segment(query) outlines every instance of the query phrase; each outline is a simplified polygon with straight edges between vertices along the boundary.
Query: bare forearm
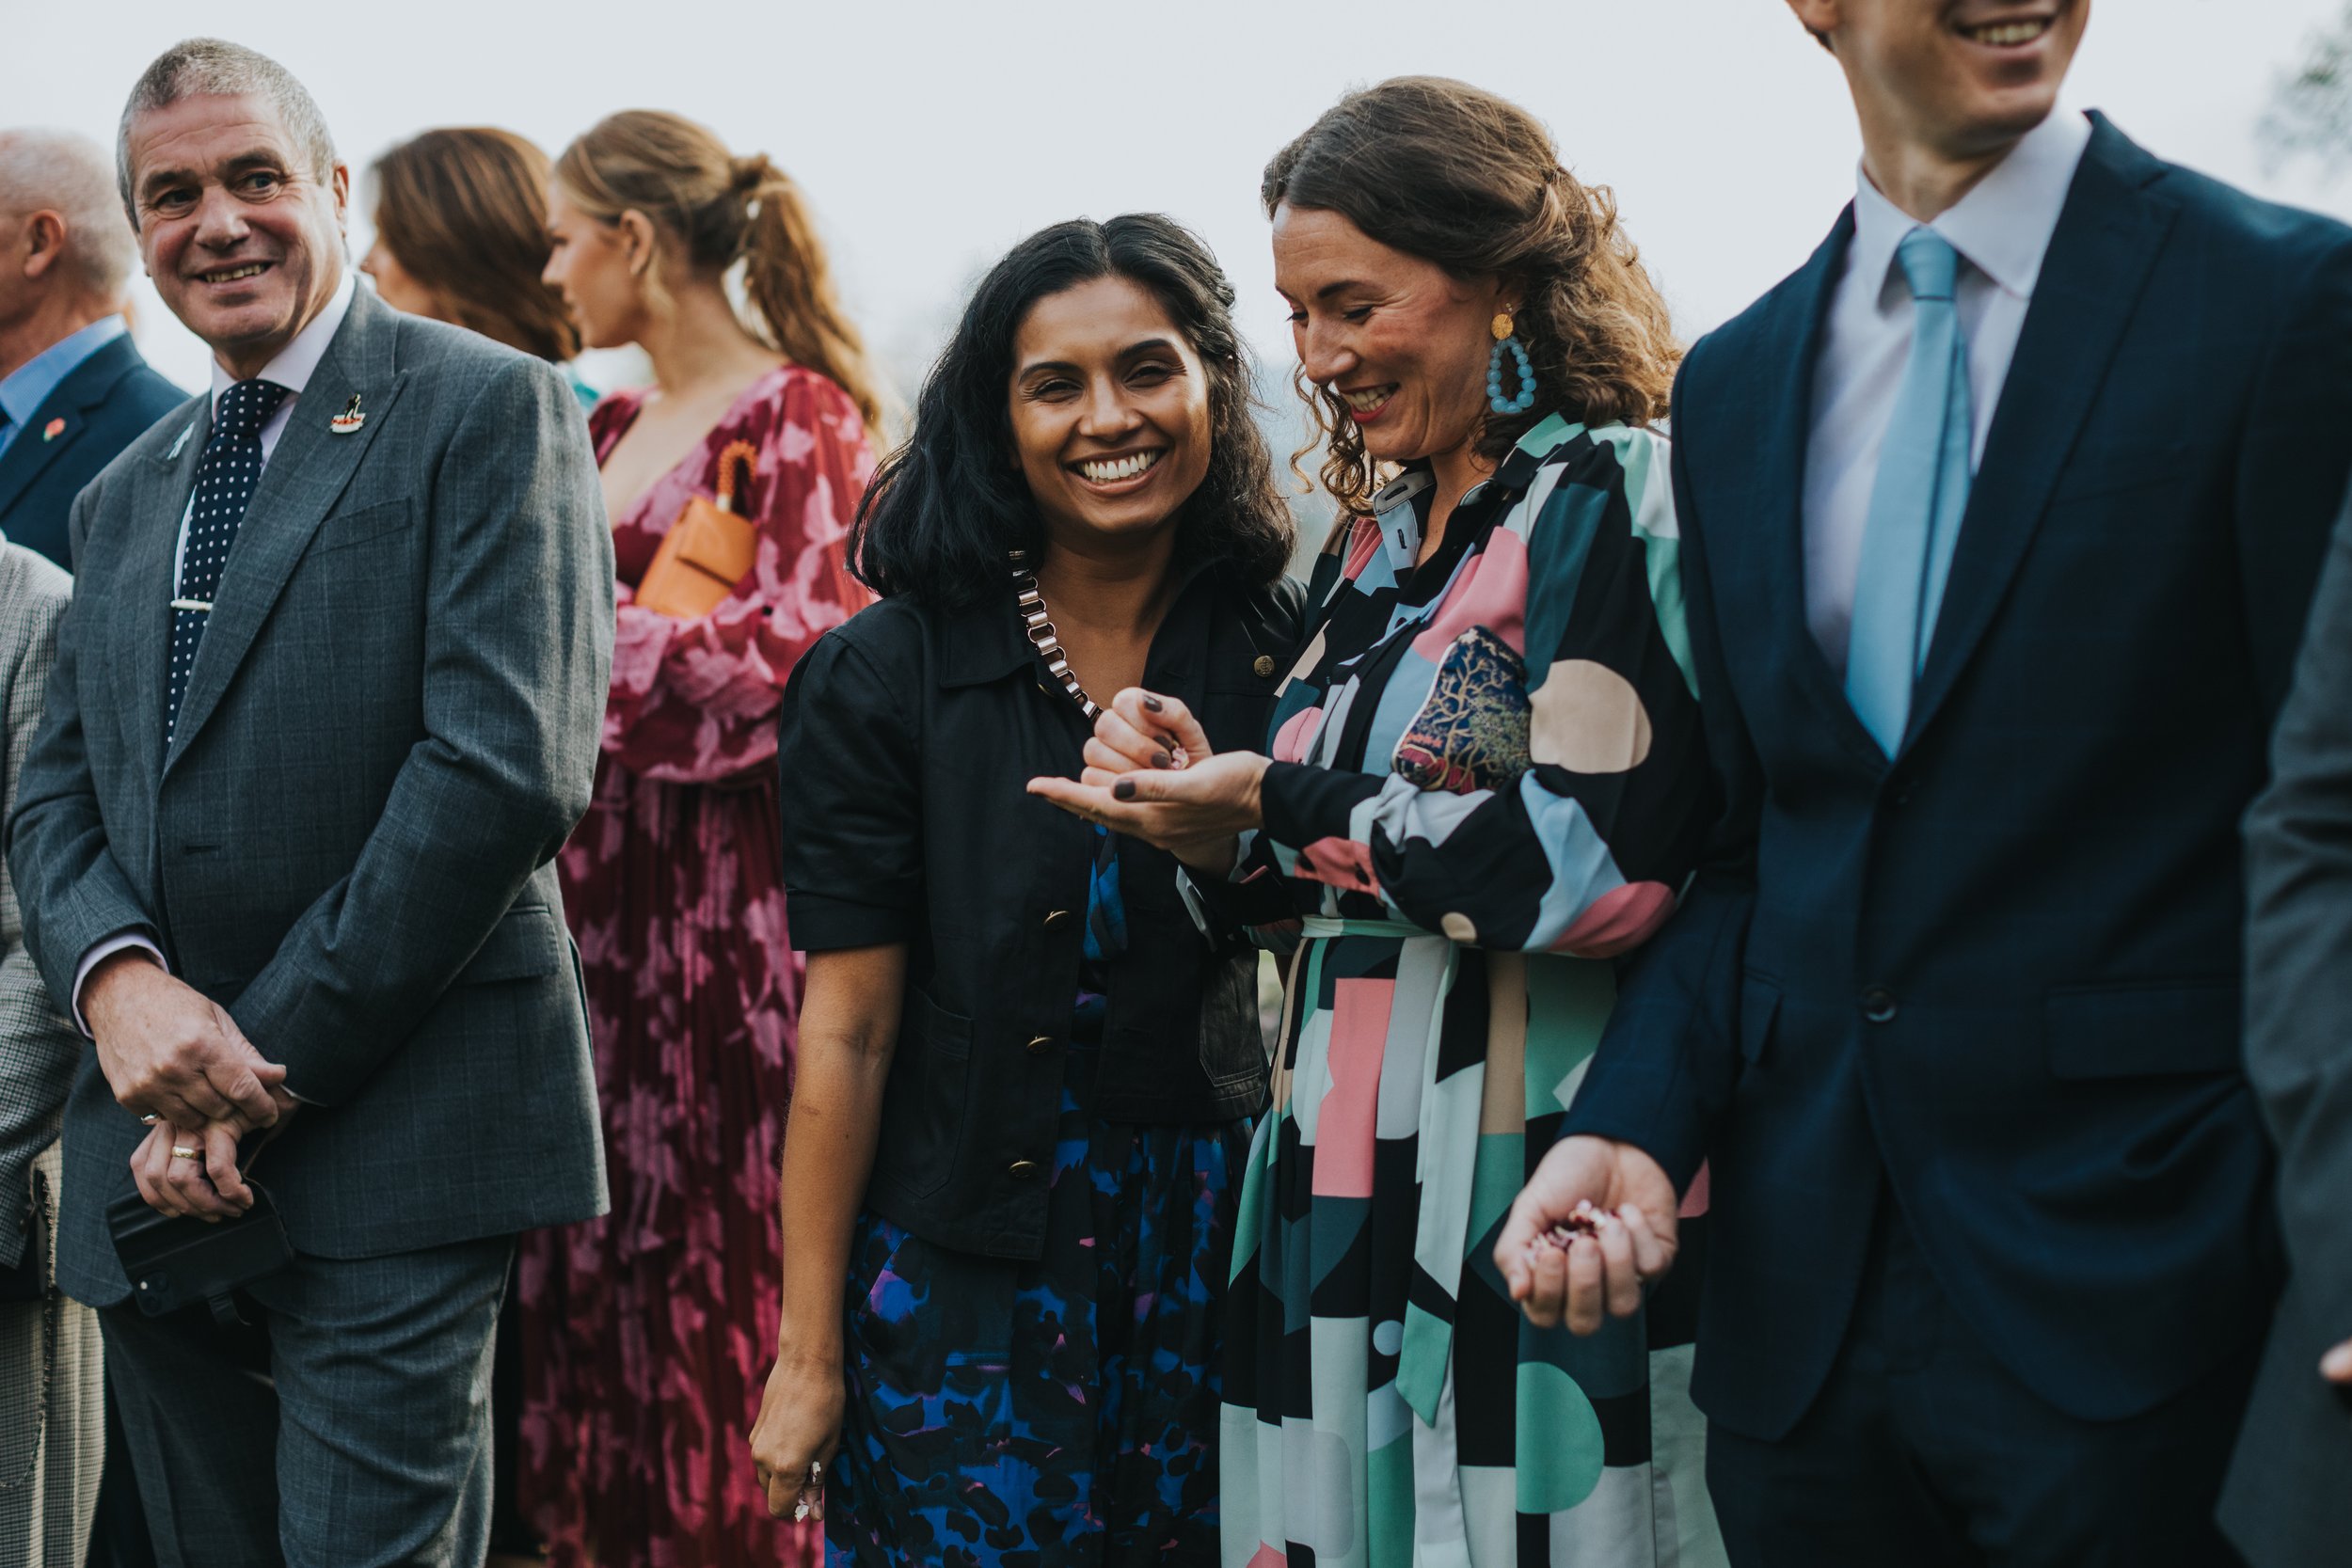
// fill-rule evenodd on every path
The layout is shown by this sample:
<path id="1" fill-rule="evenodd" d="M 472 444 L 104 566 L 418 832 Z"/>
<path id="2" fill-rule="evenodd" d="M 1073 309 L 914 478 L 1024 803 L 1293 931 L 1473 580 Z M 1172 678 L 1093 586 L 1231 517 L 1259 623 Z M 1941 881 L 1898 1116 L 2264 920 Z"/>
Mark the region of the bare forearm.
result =
<path id="1" fill-rule="evenodd" d="M 848 1268 L 850 1235 L 874 1160 L 882 1097 L 892 1053 L 886 1042 L 880 1049 L 838 1039 L 813 1039 L 804 1032 L 784 1151 L 781 1192 L 783 1279 L 779 1352 L 837 1360 L 842 1294 Z"/>
<path id="2" fill-rule="evenodd" d="M 780 1194 L 783 1266 L 779 1354 L 781 1359 L 839 1363 L 842 1304 L 852 1231 L 874 1161 L 883 1097 L 897 1036 L 905 972 L 905 948 L 895 945 L 810 956 L 793 1101 L 787 1118 Z"/>

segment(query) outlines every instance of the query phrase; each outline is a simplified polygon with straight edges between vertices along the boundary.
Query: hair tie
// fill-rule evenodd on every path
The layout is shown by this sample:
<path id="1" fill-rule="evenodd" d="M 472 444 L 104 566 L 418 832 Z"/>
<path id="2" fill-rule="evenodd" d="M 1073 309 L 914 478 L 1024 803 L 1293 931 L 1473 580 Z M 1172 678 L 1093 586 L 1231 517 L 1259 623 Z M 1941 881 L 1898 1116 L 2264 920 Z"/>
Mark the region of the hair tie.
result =
<path id="1" fill-rule="evenodd" d="M 731 189 L 739 196 L 750 198 L 773 171 L 766 153 L 755 153 L 734 159 L 731 173 Z"/>

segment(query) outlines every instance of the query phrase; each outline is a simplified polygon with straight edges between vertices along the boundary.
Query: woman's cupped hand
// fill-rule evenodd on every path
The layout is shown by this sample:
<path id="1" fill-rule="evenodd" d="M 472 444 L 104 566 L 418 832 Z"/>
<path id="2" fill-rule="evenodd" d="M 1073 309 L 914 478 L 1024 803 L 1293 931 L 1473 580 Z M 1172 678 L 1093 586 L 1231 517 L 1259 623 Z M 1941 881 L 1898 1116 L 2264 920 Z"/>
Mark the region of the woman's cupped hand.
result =
<path id="1" fill-rule="evenodd" d="M 779 1354 L 767 1381 L 758 1416 L 750 1436 L 750 1446 L 768 1511 L 774 1518 L 823 1519 L 824 1473 L 839 1446 L 845 1402 L 842 1358 L 839 1354 L 795 1355 L 787 1345 Z"/>
<path id="2" fill-rule="evenodd" d="M 1259 786 L 1268 761 L 1254 752 L 1216 753 L 1198 720 L 1179 699 L 1132 688 L 1121 690 L 1100 715 L 1084 752 L 1085 768 L 1077 781 L 1044 776 L 1030 780 L 1028 791 L 1078 816 L 1167 850 L 1192 868 L 1224 876 L 1235 861 L 1238 834 L 1261 827 Z"/>

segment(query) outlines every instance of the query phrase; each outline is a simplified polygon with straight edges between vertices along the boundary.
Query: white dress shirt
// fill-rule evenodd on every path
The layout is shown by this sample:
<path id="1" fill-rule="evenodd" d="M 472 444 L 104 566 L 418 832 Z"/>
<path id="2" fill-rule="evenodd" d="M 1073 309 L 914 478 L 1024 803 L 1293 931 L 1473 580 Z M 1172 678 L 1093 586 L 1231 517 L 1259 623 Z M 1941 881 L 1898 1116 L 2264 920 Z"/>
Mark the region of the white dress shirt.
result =
<path id="1" fill-rule="evenodd" d="M 348 313 L 356 289 L 356 274 L 346 267 L 342 279 L 324 309 L 259 373 L 259 378 L 288 388 L 289 392 L 258 435 L 264 469 L 302 399 L 302 394 Z M 129 948 L 145 949 L 160 966 L 164 957 L 150 939 L 133 932 L 100 941 L 84 955 L 77 967 L 72 999 L 75 1022 L 87 1037 L 90 1032 L 82 1009 L 83 988 L 92 969 L 104 958 Z M 188 538 L 195 496 L 193 489 L 181 519 L 174 558 L 175 592 Z M 211 412 L 216 420 L 221 398 L 237 380 L 215 359 L 213 365 Z M 196 429 L 192 424 L 181 439 L 193 439 Z"/>
<path id="2" fill-rule="evenodd" d="M 1858 173 L 1854 232 L 1825 316 L 1816 361 L 1803 499 L 1804 592 L 1807 625 L 1835 671 L 1844 675 L 1863 538 L 1885 432 L 1897 401 L 1913 334 L 1914 305 L 1908 285 L 1895 263 L 1899 243 L 1917 223 L 1879 192 L 1864 170 Z M 1958 203 L 1928 225 L 1961 256 L 1955 300 L 1967 346 L 1973 435 L 1970 465 L 1979 463 L 2046 252 L 2092 129 L 2080 113 L 2058 109 L 2029 134 Z"/>

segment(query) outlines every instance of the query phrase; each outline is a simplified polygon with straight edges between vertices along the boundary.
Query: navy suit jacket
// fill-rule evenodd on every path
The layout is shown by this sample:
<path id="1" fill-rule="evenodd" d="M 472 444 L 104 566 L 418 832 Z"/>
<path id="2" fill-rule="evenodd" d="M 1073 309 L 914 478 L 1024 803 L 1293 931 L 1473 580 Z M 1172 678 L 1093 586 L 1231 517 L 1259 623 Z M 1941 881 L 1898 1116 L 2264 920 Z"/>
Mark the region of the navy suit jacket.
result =
<path id="1" fill-rule="evenodd" d="M 2150 1409 L 2264 1330 L 2280 1280 L 2268 1146 L 2241 1063 L 2241 816 L 2265 778 L 2265 736 L 2282 700 L 2352 446 L 2352 229 L 2263 202 L 2150 156 L 2100 119 L 2055 233 L 1992 424 L 1906 736 L 1890 762 L 1857 721 L 1804 619 L 1800 501 L 1820 325 L 1852 231 L 1850 211 L 1804 269 L 1691 352 L 1676 389 L 1675 466 L 1690 623 L 1725 819 L 1679 914 L 1638 959 L 1565 1129 L 1631 1140 L 1684 1184 L 1710 1159 L 1713 1227 L 1692 1393 L 1712 1418 L 1751 1437 L 1778 1438 L 1805 1412 L 1842 1343 L 1883 1193 L 1891 1195 L 1957 1310 L 2033 1390 L 2079 1418 L 2112 1419 Z"/>
<path id="2" fill-rule="evenodd" d="M 105 343 L 58 383 L 0 456 L 0 533 L 71 570 L 68 532 L 69 513 L 75 497 L 121 450 L 184 401 L 188 395 L 148 366 L 127 332 Z M 65 422 L 56 436 L 43 438 L 43 429 L 59 418 Z"/>

